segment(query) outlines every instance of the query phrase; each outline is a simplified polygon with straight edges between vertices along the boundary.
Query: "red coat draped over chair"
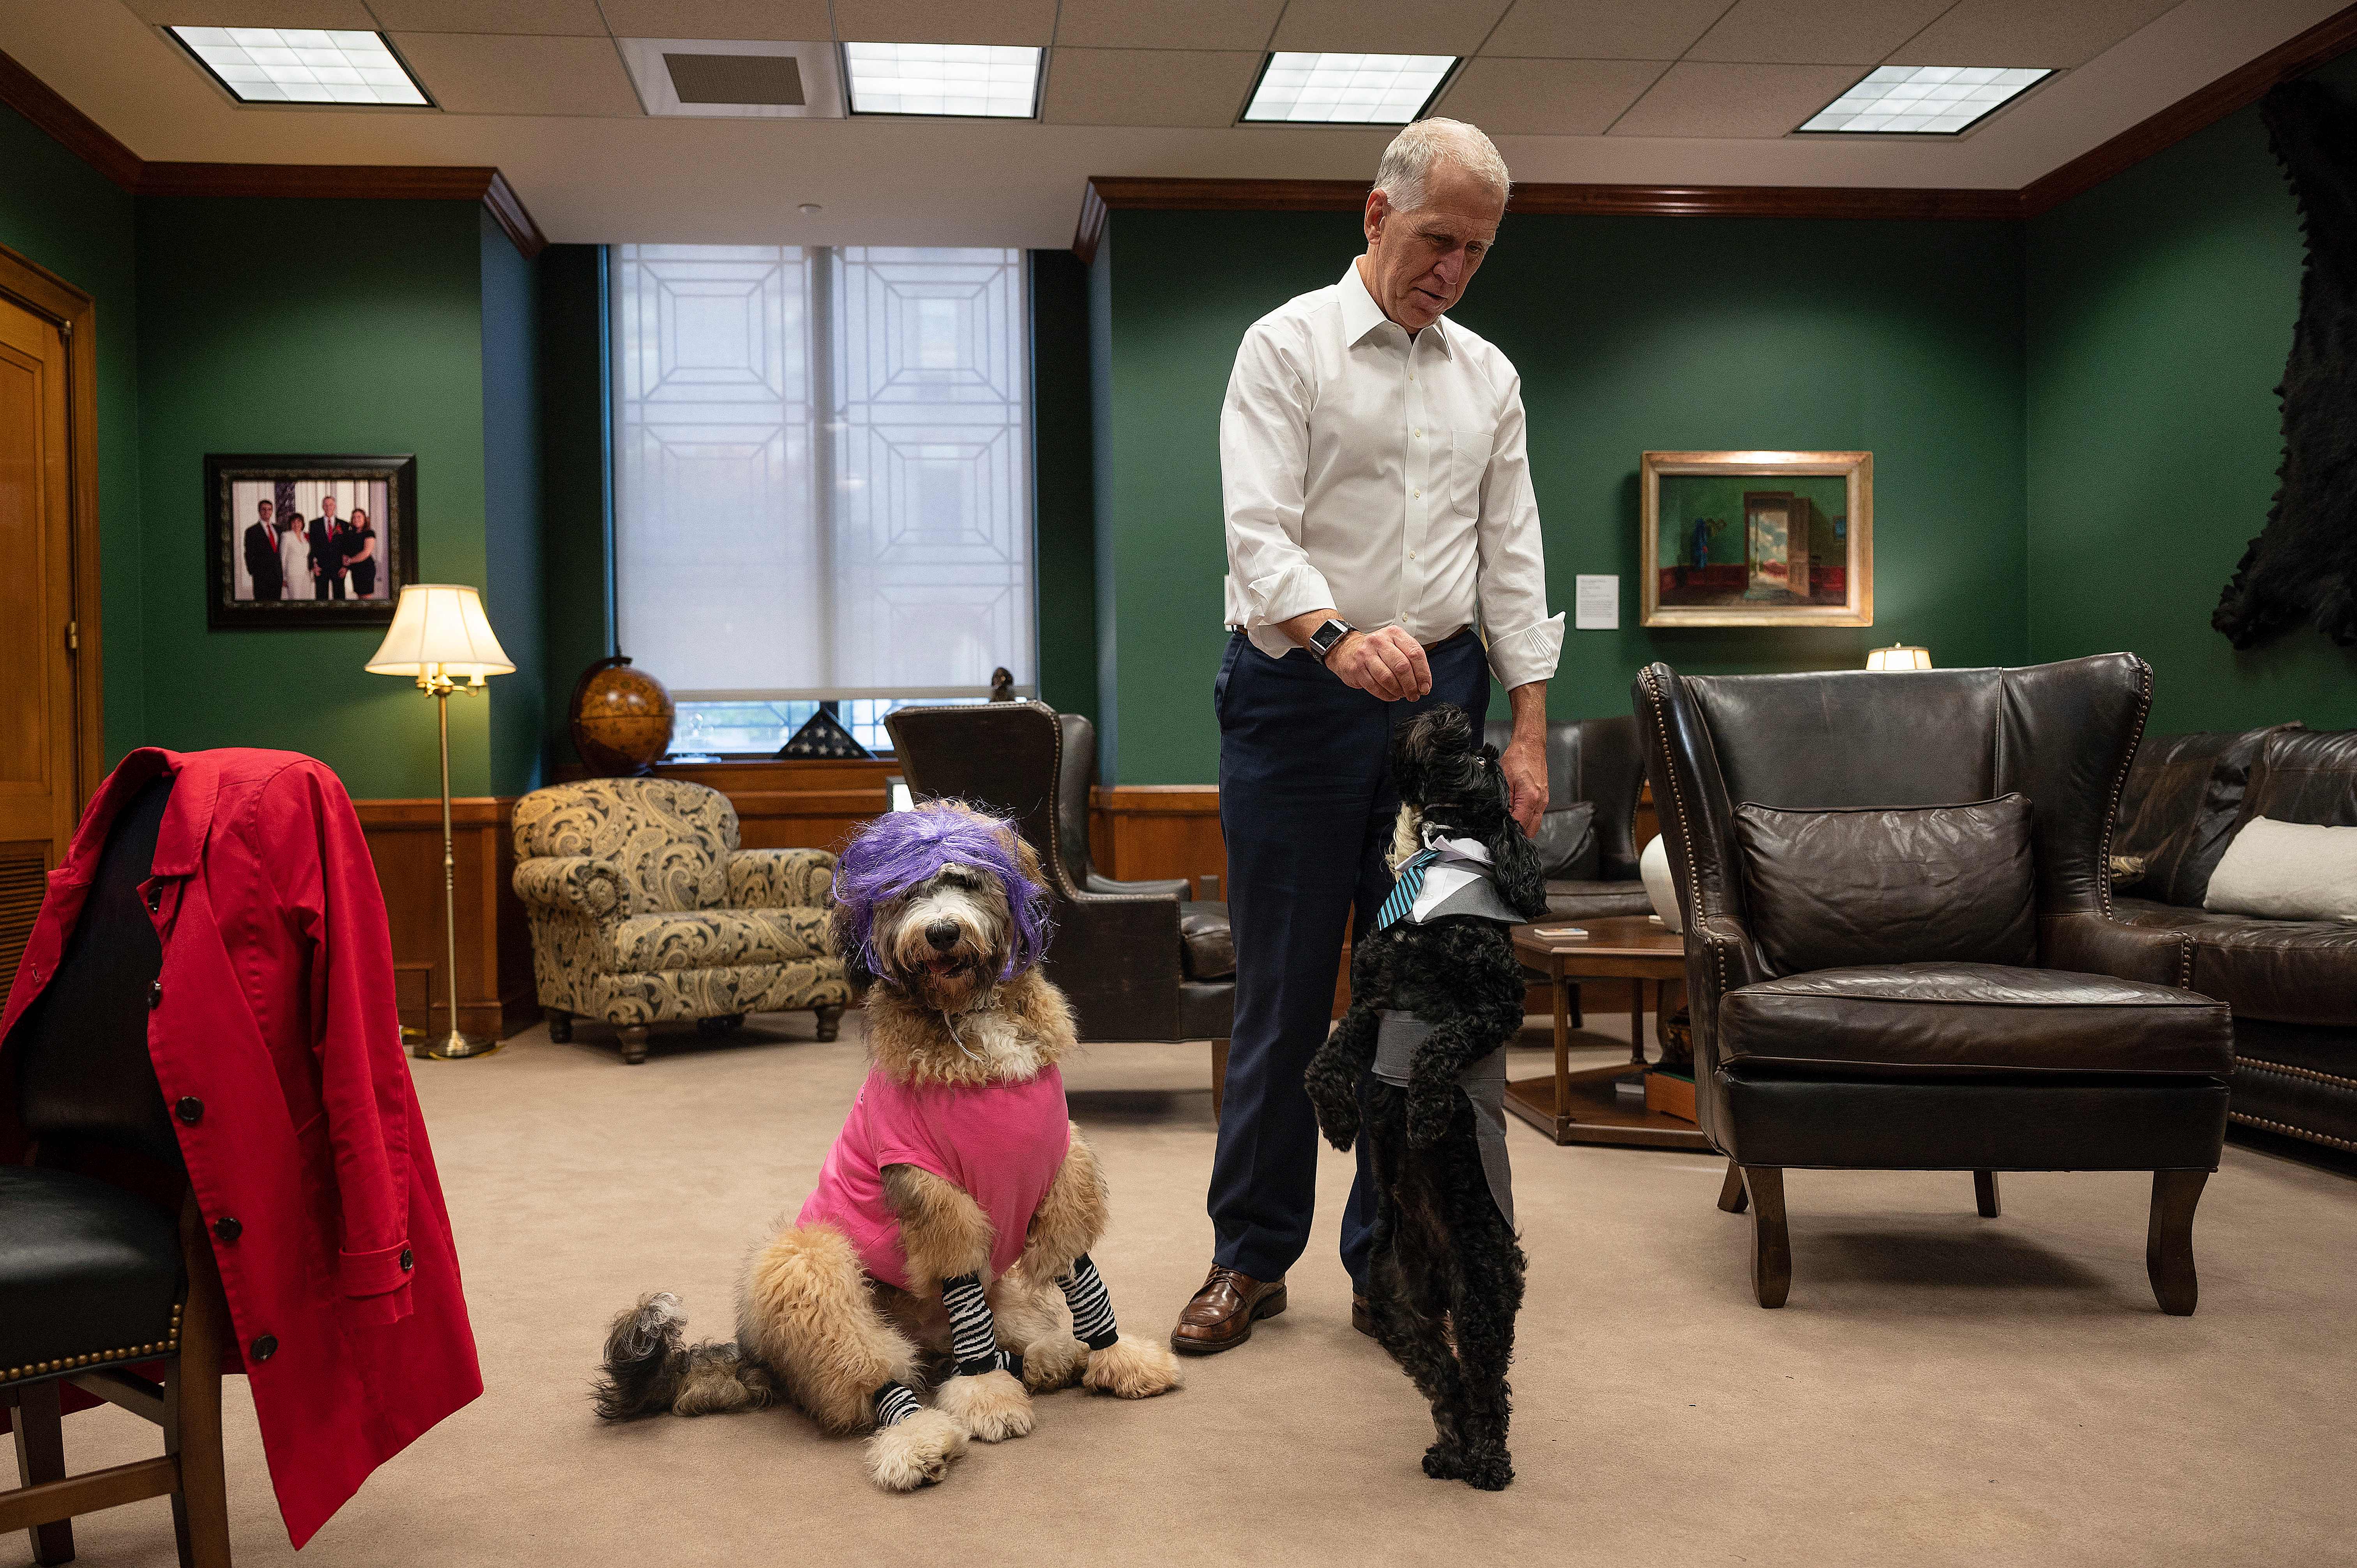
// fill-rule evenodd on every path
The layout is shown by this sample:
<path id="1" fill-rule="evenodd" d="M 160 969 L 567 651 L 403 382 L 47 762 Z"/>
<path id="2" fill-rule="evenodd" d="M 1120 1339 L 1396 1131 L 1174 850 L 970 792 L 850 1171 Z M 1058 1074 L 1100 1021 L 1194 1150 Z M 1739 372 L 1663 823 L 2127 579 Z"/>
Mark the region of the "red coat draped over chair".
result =
<path id="1" fill-rule="evenodd" d="M 238 1343 L 224 1363 L 247 1373 L 274 1487 L 291 1541 L 300 1548 L 382 1462 L 480 1392 L 481 1380 L 444 1201 L 399 1037 L 386 909 L 358 820 L 340 780 L 321 762 L 292 753 L 235 748 L 185 754 L 145 748 L 128 755 L 94 796 L 48 888 L 0 1022 L 0 1160 L 26 1157 L 12 1110 L 16 1080 L 6 1036 L 54 974 L 85 899 L 113 817 L 159 772 L 176 774 L 145 894 L 164 954 L 150 1012 L 149 1049 L 218 1262 Z"/>

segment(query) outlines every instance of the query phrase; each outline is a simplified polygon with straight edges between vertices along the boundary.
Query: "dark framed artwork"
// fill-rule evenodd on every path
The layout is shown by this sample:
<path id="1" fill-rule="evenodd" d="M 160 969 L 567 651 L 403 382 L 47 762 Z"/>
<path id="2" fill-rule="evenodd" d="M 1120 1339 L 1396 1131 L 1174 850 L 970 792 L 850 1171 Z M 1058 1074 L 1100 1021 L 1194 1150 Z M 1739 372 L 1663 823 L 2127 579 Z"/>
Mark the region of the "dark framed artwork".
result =
<path id="1" fill-rule="evenodd" d="M 207 455 L 203 463 L 209 564 L 208 624 L 213 629 L 388 625 L 402 587 L 416 581 L 415 456 Z"/>
<path id="2" fill-rule="evenodd" d="M 1869 626 L 1873 625 L 1872 456 L 1867 452 L 1659 451 L 1643 453 L 1641 461 L 1641 608 L 1644 626 Z"/>

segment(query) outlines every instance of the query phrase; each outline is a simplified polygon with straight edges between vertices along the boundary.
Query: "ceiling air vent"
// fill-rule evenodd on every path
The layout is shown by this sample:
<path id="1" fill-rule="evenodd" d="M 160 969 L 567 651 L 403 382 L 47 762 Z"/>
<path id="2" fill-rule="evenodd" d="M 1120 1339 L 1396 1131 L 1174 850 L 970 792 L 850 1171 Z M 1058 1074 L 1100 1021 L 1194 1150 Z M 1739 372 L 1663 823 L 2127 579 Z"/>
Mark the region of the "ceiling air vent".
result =
<path id="1" fill-rule="evenodd" d="M 798 61 L 791 55 L 664 54 L 663 59 L 676 95 L 683 104 L 737 104 L 799 107 L 806 103 Z"/>
<path id="2" fill-rule="evenodd" d="M 841 119 L 845 112 L 840 59 L 834 43 L 758 40 L 661 39 L 627 38 L 616 40 L 645 112 L 651 116 Z"/>

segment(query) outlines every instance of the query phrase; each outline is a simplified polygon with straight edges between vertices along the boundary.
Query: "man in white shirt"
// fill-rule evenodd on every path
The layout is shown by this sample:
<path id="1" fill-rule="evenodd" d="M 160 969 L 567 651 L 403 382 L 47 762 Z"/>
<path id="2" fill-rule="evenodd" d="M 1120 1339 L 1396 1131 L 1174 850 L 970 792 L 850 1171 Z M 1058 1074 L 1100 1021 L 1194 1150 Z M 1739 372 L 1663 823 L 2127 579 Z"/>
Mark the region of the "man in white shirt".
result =
<path id="1" fill-rule="evenodd" d="M 1446 317 L 1490 249 L 1504 210 L 1509 175 L 1491 141 L 1471 125 L 1435 118 L 1406 127 L 1385 152 L 1364 210 L 1367 250 L 1335 285 L 1296 298 L 1253 326 L 1239 349 L 1221 422 L 1231 638 L 1214 691 L 1222 727 L 1221 803 L 1239 975 L 1224 1101 L 1208 1205 L 1217 1238 L 1211 1273 L 1180 1315 L 1173 1345 L 1198 1353 L 1230 1348 L 1285 1305 L 1284 1274 L 1307 1244 L 1318 1133 L 1301 1079 L 1327 1031 L 1346 919 L 1365 930 L 1394 884 L 1383 860 L 1399 803 L 1387 772 L 1392 732 L 1439 701 L 1487 715 L 1491 673 L 1508 689 L 1515 727 L 1501 760 L 1518 820 L 1532 831 L 1545 807 L 1544 694 L 1561 650 L 1562 617 L 1547 615 L 1539 521 L 1529 480 L 1519 378 L 1504 354 Z M 1361 1297 L 1372 1214 L 1361 1141 L 1359 1174 L 1342 1225 L 1342 1258 Z"/>

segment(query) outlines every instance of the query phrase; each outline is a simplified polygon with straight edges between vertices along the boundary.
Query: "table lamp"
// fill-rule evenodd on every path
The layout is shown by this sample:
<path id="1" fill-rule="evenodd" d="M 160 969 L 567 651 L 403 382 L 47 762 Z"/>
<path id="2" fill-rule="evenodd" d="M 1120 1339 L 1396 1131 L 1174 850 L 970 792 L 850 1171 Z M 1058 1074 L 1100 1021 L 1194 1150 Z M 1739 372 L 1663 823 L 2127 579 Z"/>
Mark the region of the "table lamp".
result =
<path id="1" fill-rule="evenodd" d="M 1875 671 L 1928 670 L 1933 667 L 1926 648 L 1900 643 L 1870 650 L 1867 663 L 1867 670 Z"/>
<path id="2" fill-rule="evenodd" d="M 387 637 L 365 667 L 369 672 L 412 677 L 422 691 L 436 700 L 440 746 L 441 804 L 449 1028 L 447 1036 L 423 1047 L 422 1055 L 436 1059 L 459 1059 L 489 1054 L 499 1043 L 468 1038 L 459 1030 L 456 972 L 455 873 L 451 816 L 447 701 L 454 690 L 479 691 L 489 675 L 512 672 L 515 668 L 492 632 L 475 587 L 422 583 L 403 587 Z"/>

